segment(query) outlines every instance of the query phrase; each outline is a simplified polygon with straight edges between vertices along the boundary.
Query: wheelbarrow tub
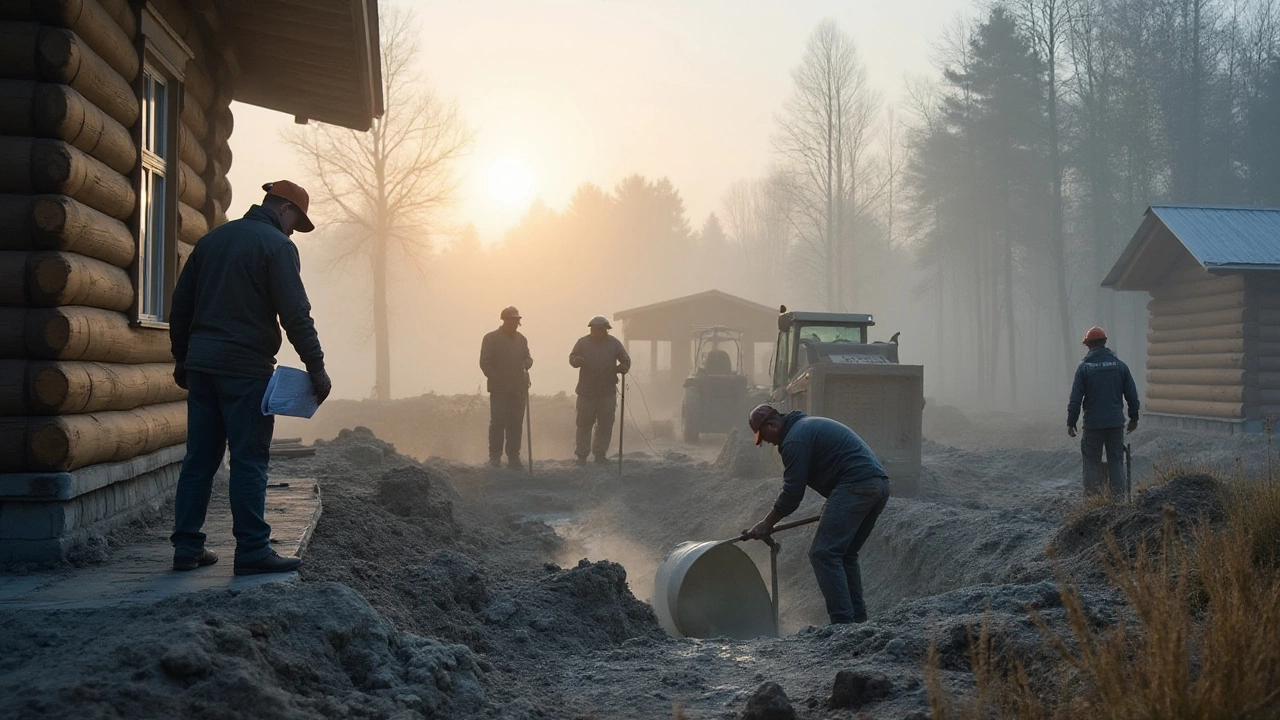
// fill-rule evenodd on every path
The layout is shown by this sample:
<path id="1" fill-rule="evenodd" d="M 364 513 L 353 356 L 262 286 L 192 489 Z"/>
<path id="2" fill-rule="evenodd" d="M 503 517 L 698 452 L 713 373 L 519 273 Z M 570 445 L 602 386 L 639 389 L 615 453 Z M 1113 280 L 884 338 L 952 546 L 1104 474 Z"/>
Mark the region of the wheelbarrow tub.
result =
<path id="1" fill-rule="evenodd" d="M 748 639 L 765 636 L 776 636 L 778 631 L 768 590 L 754 562 L 734 541 L 684 542 L 667 553 L 655 573 L 653 605 L 660 624 L 668 634 L 676 637 Z"/>

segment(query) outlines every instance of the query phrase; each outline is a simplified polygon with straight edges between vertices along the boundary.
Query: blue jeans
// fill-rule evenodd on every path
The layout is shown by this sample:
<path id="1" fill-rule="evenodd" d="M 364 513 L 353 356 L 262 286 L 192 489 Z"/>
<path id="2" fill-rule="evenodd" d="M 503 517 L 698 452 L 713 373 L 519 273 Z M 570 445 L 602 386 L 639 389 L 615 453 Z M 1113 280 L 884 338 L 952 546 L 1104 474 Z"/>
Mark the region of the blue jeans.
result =
<path id="1" fill-rule="evenodd" d="M 269 453 L 275 417 L 262 415 L 261 404 L 269 379 L 224 376 L 188 371 L 188 435 L 185 456 L 176 491 L 174 531 L 171 538 L 177 556 L 196 556 L 201 554 L 207 537 L 201 532 L 210 499 L 213 479 L 229 446 L 231 456 L 229 494 L 236 548 L 235 559 L 239 562 L 256 562 L 271 554 L 269 525 L 264 518 Z"/>
<path id="2" fill-rule="evenodd" d="M 889 497 L 889 482 L 887 478 L 876 478 L 855 483 L 842 482 L 834 487 L 827 499 L 810 549 L 809 556 L 832 623 L 864 622 L 867 617 L 858 557 L 858 553 L 868 538 Z"/>

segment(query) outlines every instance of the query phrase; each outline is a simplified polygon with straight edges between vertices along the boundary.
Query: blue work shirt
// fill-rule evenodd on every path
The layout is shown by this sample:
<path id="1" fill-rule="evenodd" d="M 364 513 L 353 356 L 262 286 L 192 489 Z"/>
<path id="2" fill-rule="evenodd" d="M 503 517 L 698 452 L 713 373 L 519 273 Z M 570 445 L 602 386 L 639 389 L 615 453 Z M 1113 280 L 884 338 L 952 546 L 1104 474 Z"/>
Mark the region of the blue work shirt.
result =
<path id="1" fill-rule="evenodd" d="M 1084 413 L 1083 429 L 1105 429 L 1125 426 L 1124 402 L 1128 403 L 1128 418 L 1136 420 L 1139 416 L 1139 400 L 1135 382 L 1127 365 L 1118 359 L 1112 351 L 1104 346 L 1090 350 L 1079 365 L 1075 374 L 1068 407 L 1068 426 L 1075 427 L 1082 408 Z"/>
<path id="2" fill-rule="evenodd" d="M 783 418 L 782 440 L 778 447 L 784 466 L 784 486 L 774 505 L 774 510 L 783 518 L 796 510 L 803 498 L 806 486 L 812 488 L 825 498 L 837 484 L 858 482 L 888 475 L 867 444 L 850 428 L 834 420 L 809 415 L 800 411 L 792 411 Z"/>

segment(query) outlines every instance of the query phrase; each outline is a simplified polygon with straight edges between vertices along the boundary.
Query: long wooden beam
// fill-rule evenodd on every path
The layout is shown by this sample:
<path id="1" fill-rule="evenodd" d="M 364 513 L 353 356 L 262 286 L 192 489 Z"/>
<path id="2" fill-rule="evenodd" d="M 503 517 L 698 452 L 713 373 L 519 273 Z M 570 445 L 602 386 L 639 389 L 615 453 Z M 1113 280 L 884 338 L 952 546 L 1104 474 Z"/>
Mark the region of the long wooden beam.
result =
<path id="1" fill-rule="evenodd" d="M 70 306 L 66 307 L 34 309 L 0 308 L 0 359 L 80 360 L 134 364 L 172 361 L 168 333 L 162 330 L 134 327 L 123 313 L 94 308 Z"/>
<path id="2" fill-rule="evenodd" d="M 63 141 L 20 137 L 0 137 L 0 192 L 19 194 L 59 194 L 68 196 L 117 219 L 125 220 L 134 213 L 136 196 L 129 179 L 75 147 Z"/>
<path id="3" fill-rule="evenodd" d="M 1239 369 L 1160 369 L 1150 370 L 1145 374 L 1149 386 L 1162 385 L 1201 385 L 1244 386 L 1248 376 L 1245 370 Z"/>
<path id="4" fill-rule="evenodd" d="M 0 251 L 0 305 L 12 307 L 55 307 L 65 305 L 79 305 L 123 312 L 131 307 L 134 301 L 134 291 L 130 277 L 126 271 L 107 263 L 74 253 L 41 251 Z"/>
<path id="5" fill-rule="evenodd" d="M 182 401 L 187 393 L 175 384 L 172 377 L 173 367 L 171 363 L 124 364 L 79 362 L 0 360 L 0 416 L 55 415 L 124 410 L 161 403 Z"/>
<path id="6" fill-rule="evenodd" d="M 1152 315 L 1149 319 L 1148 325 L 1150 330 L 1154 331 L 1165 330 L 1177 330 L 1245 322 L 1249 316 L 1249 311 L 1245 308 L 1232 308 L 1228 309 L 1173 315 Z"/>
<path id="7" fill-rule="evenodd" d="M 1184 355 L 1169 355 L 1149 356 L 1146 365 L 1149 370 L 1176 369 L 1244 369 L 1246 365 L 1246 356 L 1242 353 L 1221 353 L 1219 354 Z"/>
<path id="8" fill-rule="evenodd" d="M 1230 402 L 1217 402 L 1186 400 L 1176 400 L 1160 398 L 1149 398 L 1146 405 L 1147 409 L 1153 412 L 1203 417 L 1227 419 L 1240 419 L 1244 417 L 1244 403 Z"/>
<path id="9" fill-rule="evenodd" d="M 1178 300 L 1153 300 L 1148 303 L 1148 311 L 1157 316 L 1208 312 L 1246 307 L 1246 297 L 1243 290 L 1238 290 L 1218 294 L 1187 298 Z"/>
<path id="10" fill-rule="evenodd" d="M 97 463 L 121 461 L 186 441 L 186 406 L 182 401 L 140 407 L 132 410 L 42 417 L 0 418 L 0 472 L 48 472 L 69 471 Z"/>
<path id="11" fill-rule="evenodd" d="M 128 130 L 87 100 L 78 92 L 66 85 L 17 80 L 0 80 L 0 135 L 37 137 L 62 140 L 83 151 L 123 175 L 129 174 L 137 163 L 137 149 Z"/>
<path id="12" fill-rule="evenodd" d="M 74 252 L 106 262 L 117 267 L 127 268 L 134 262 L 136 248 L 132 232 L 120 221 L 107 216 L 71 198 L 61 195 L 0 195 L 0 241 L 0 250 L 46 250 Z"/>
<path id="13" fill-rule="evenodd" d="M 1243 275 L 1235 274 L 1220 276 L 1209 276 L 1205 279 L 1195 282 L 1186 282 L 1157 286 L 1149 291 L 1153 299 L 1159 301 L 1178 300 L 1217 294 L 1245 289 L 1245 280 Z"/>
<path id="14" fill-rule="evenodd" d="M 1184 385 L 1150 384 L 1147 389 L 1148 399 L 1158 399 L 1240 403 L 1244 402 L 1244 387 L 1239 385 L 1230 386 L 1226 385 Z"/>
<path id="15" fill-rule="evenodd" d="M 1199 340 L 1172 342 L 1152 343 L 1148 345 L 1148 356 L 1179 355 L 1245 353 L 1245 339 L 1214 339 L 1212 340 Z"/>

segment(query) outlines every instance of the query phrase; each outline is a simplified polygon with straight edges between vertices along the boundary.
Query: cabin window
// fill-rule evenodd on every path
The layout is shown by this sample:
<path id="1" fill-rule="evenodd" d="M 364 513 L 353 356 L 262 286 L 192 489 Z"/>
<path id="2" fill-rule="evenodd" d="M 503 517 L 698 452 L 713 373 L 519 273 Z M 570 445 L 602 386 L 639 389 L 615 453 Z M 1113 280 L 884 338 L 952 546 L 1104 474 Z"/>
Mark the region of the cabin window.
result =
<path id="1" fill-rule="evenodd" d="M 140 321 L 163 322 L 167 319 L 167 304 L 172 283 L 170 259 L 175 248 L 176 223 L 171 222 L 175 185 L 170 179 L 172 175 L 173 138 L 171 118 L 175 104 L 173 82 L 150 64 L 144 67 L 141 106 L 141 170 L 138 196 L 139 220 L 138 247 L 138 316 Z"/>

